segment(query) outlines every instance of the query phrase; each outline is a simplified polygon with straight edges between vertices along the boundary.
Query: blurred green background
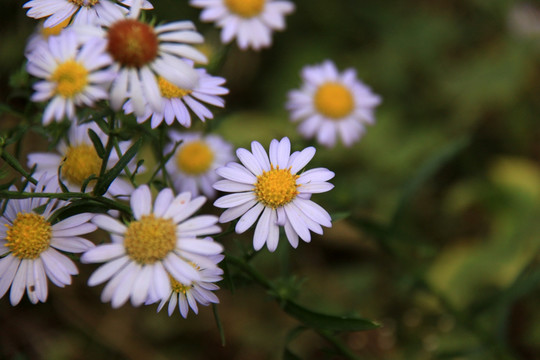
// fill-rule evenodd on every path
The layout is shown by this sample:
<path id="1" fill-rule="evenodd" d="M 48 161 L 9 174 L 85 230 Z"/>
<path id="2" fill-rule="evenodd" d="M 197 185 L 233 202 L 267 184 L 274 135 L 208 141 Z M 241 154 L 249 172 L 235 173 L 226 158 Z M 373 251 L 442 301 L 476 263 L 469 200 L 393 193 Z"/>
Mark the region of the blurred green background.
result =
<path id="1" fill-rule="evenodd" d="M 340 70 L 355 67 L 360 78 L 383 98 L 375 125 L 368 128 L 363 140 L 352 148 L 319 149 L 311 167 L 324 166 L 336 172 L 334 191 L 313 198 L 340 219 L 324 235 L 294 250 L 282 245 L 274 255 L 264 250 L 254 260 L 254 265 L 300 302 L 318 311 L 340 315 L 355 315 L 378 321 L 383 326 L 377 330 L 339 335 L 360 359 L 540 359 L 540 123 L 540 3 L 505 0 L 371 0 L 297 0 L 295 13 L 287 18 L 287 30 L 274 35 L 272 48 L 259 52 L 241 52 L 233 45 L 217 73 L 228 79 L 227 107 L 209 126 L 237 146 L 247 147 L 253 139 L 267 145 L 270 139 L 289 135 L 296 150 L 310 144 L 299 137 L 284 108 L 288 90 L 300 87 L 300 68 L 332 59 Z M 155 312 L 155 307 L 133 308 L 127 305 L 116 311 L 98 301 L 102 287 L 88 289 L 84 283 L 95 267 L 80 265 L 81 274 L 69 288 L 60 289 L 50 285 L 49 300 L 34 307 L 26 300 L 12 308 L 6 296 L 0 300 L 0 359 L 283 359 L 340 359 L 318 335 L 311 331 L 291 333 L 299 324 L 283 313 L 264 291 L 239 278 L 234 293 L 225 288 L 218 292 L 226 345 L 222 346 L 211 308 L 202 308 L 198 317 L 191 313 L 187 319 Z M 25 107 L 29 80 L 21 73 L 24 45 L 36 22 L 26 17 L 21 2 L 3 0 L 0 16 L 0 100 L 18 110 Z M 186 1 L 154 0 L 156 18 L 166 21 L 191 18 L 208 40 L 211 54 L 219 52 L 218 31 L 211 25 L 198 22 L 199 10 L 189 7 Z M 245 236 L 230 236 L 222 240 L 229 252 L 250 246 L 252 231 Z M 38 140 L 25 143 L 24 152 L 47 149 L 47 141 L 34 135 Z M 0 118 L 0 129 L 7 129 L 19 120 L 3 113 Z"/>

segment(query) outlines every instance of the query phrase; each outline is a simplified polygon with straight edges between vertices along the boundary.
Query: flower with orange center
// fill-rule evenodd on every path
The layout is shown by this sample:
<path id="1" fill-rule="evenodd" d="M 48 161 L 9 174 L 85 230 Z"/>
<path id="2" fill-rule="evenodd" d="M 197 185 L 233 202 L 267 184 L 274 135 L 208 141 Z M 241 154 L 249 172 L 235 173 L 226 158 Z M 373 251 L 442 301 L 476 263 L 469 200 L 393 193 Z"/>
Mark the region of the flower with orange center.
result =
<path id="1" fill-rule="evenodd" d="M 163 77 L 176 86 L 190 91 L 197 86 L 199 77 L 196 70 L 185 60 L 189 59 L 199 63 L 206 63 L 207 58 L 190 44 L 198 44 L 203 42 L 203 37 L 195 31 L 193 23 L 189 21 L 179 21 L 156 26 L 139 19 L 139 10 L 132 8 L 129 14 L 124 17 L 105 22 L 100 29 L 81 28 L 77 31 L 86 36 L 99 36 L 106 40 L 108 54 L 114 59 L 111 68 L 118 74 L 110 89 L 110 105 L 115 110 L 120 110 L 127 99 L 131 101 L 133 111 L 137 117 L 143 116 L 147 106 L 153 111 L 162 111 L 163 102 L 158 85 L 158 77 Z"/>
<path id="2" fill-rule="evenodd" d="M 318 168 L 299 173 L 315 155 L 315 149 L 311 146 L 299 152 L 290 153 L 291 147 L 290 140 L 286 137 L 280 140 L 272 140 L 268 155 L 260 143 L 253 141 L 251 145 L 252 152 L 242 148 L 238 149 L 236 153 L 242 164 L 229 163 L 215 171 L 225 179 L 215 183 L 214 188 L 220 191 L 232 193 L 217 199 L 213 204 L 217 207 L 226 209 L 220 217 L 220 222 L 228 222 L 240 217 L 235 227 L 236 233 L 243 233 L 256 222 L 253 244 L 255 250 L 259 250 L 266 244 L 270 252 L 276 251 L 279 239 L 279 226 L 283 226 L 290 244 L 296 248 L 300 239 L 306 242 L 311 242 L 310 230 L 322 235 L 322 226 L 331 227 L 330 216 L 325 210 L 310 199 L 312 194 L 331 190 L 334 186 L 326 181 L 334 176 L 333 172 L 323 168 Z"/>
<path id="3" fill-rule="evenodd" d="M 218 256 L 223 250 L 222 246 L 208 237 L 202 239 L 198 237 L 217 233 L 221 229 L 216 225 L 217 217 L 209 215 L 201 215 L 190 218 L 204 203 L 205 197 L 191 199 L 191 193 L 183 193 L 175 197 L 170 189 L 164 189 L 159 192 L 152 207 L 152 196 L 148 187 L 144 184 L 133 192 L 130 201 L 134 219 L 127 225 L 108 215 L 98 215 L 92 220 L 96 225 L 114 236 L 115 242 L 108 244 L 103 244 L 83 254 L 81 261 L 86 263 L 107 262 L 95 271 L 89 279 L 88 284 L 92 286 L 108 281 L 102 293 L 102 301 L 106 302 L 111 301 L 112 307 L 119 307 L 129 299 L 135 307 L 147 302 L 160 300 L 170 296 L 172 289 L 169 274 L 178 282 L 187 287 L 202 279 L 197 267 L 213 269 L 217 268 L 216 262 L 212 261 L 212 257 Z"/>
<path id="4" fill-rule="evenodd" d="M 279 30 L 283 30 L 285 27 L 284 17 L 294 11 L 294 4 L 288 1 L 278 0 L 191 0 L 190 4 L 196 7 L 203 8 L 201 15 L 201 20 L 203 21 L 216 23 L 218 27 L 222 28 L 221 37 L 222 42 L 229 43 L 235 38 L 239 47 L 244 50 L 248 48 L 252 48 L 256 50 L 270 46 L 272 39 L 272 31 Z"/>
<path id="5" fill-rule="evenodd" d="M 71 283 L 71 276 L 78 273 L 76 265 L 66 256 L 59 251 L 74 253 L 82 252 L 94 246 L 90 241 L 84 239 L 79 236 L 93 231 L 97 228 L 88 221 L 92 218 L 92 214 L 79 214 L 51 224 L 50 218 L 52 213 L 65 202 L 59 203 L 54 200 L 50 201 L 46 198 L 35 198 L 30 201 L 26 199 L 12 199 L 0 206 L 6 206 L 4 213 L 0 218 L 0 287 L 0 299 L 11 287 L 10 296 L 10 301 L 13 306 L 18 305 L 26 289 L 30 301 L 35 304 L 39 302 L 45 302 L 48 294 L 47 277 L 57 286 L 62 287 Z M 57 182 L 49 181 L 43 176 L 36 186 L 30 186 L 24 191 L 39 192 L 59 192 Z"/>
<path id="6" fill-rule="evenodd" d="M 166 164 L 166 168 L 173 181 L 174 188 L 179 192 L 190 191 L 194 197 L 201 193 L 210 198 L 214 198 L 216 194 L 215 190 L 212 186 L 218 179 L 215 169 L 224 165 L 228 162 L 234 159 L 232 150 L 232 146 L 218 135 L 208 135 L 204 136 L 199 133 L 182 133 L 172 130 L 169 133 L 171 141 L 164 149 L 164 153 L 170 153 L 174 148 L 176 143 L 181 142 L 171 160 Z"/>
<path id="7" fill-rule="evenodd" d="M 300 90 L 294 90 L 289 93 L 287 105 L 292 121 L 300 121 L 299 132 L 306 138 L 316 137 L 319 143 L 328 147 L 334 147 L 338 135 L 346 146 L 350 146 L 359 140 L 365 130 L 365 125 L 374 123 L 374 109 L 381 101 L 380 97 L 374 94 L 369 88 L 356 78 L 356 72 L 352 69 L 345 70 L 341 75 L 331 61 L 326 61 L 321 65 L 305 67 L 302 72 L 304 83 Z"/>

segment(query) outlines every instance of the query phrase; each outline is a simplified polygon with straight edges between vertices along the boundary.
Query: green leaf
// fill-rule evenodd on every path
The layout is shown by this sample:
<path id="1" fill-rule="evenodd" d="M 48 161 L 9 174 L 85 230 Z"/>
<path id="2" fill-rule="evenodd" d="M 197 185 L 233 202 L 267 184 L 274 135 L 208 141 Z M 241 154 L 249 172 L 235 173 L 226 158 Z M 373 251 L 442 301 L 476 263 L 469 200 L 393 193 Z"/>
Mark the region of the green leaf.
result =
<path id="1" fill-rule="evenodd" d="M 284 300 L 282 303 L 282 307 L 284 311 L 309 327 L 322 330 L 339 331 L 360 331 L 376 329 L 381 325 L 366 319 L 341 316 L 337 316 L 322 314 L 308 309 L 290 300 Z"/>
<path id="2" fill-rule="evenodd" d="M 112 208 L 100 203 L 91 200 L 83 199 L 80 200 L 76 200 L 67 205 L 62 207 L 55 211 L 49 219 L 49 221 L 53 222 L 57 222 L 78 214 L 85 213 L 105 213 Z"/>
<path id="3" fill-rule="evenodd" d="M 94 189 L 94 193 L 98 195 L 103 195 L 108 189 L 111 183 L 116 179 L 131 160 L 135 157 L 139 150 L 142 144 L 142 138 L 139 138 L 126 152 L 119 160 L 116 165 L 104 174 L 98 181 L 98 183 Z"/>
<path id="4" fill-rule="evenodd" d="M 418 190 L 445 165 L 470 144 L 470 138 L 468 137 L 463 137 L 447 145 L 433 155 L 421 166 L 410 180 L 406 184 L 393 216 L 392 220 L 389 227 L 391 233 L 396 229 L 404 215 L 407 213 L 407 209 L 413 197 Z"/>
<path id="5" fill-rule="evenodd" d="M 97 154 L 101 160 L 102 159 L 103 159 L 105 155 L 105 150 L 103 145 L 98 135 L 92 129 L 88 129 L 88 134 L 93 144 Z"/>

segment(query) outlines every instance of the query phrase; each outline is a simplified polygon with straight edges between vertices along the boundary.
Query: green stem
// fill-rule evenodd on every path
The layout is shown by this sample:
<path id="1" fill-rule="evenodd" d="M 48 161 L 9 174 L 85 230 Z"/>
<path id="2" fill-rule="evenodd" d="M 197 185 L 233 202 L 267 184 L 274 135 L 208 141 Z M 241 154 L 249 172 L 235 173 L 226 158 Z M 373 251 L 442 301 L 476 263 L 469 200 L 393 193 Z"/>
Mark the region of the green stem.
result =
<path id="1" fill-rule="evenodd" d="M 41 198 L 45 198 L 65 200 L 78 199 L 90 199 L 96 201 L 113 208 L 121 211 L 125 213 L 130 214 L 132 209 L 128 206 L 105 197 L 101 197 L 95 196 L 89 193 L 78 193 L 74 192 L 56 193 L 43 193 L 23 192 L 4 190 L 0 190 L 0 196 L 11 199 Z"/>

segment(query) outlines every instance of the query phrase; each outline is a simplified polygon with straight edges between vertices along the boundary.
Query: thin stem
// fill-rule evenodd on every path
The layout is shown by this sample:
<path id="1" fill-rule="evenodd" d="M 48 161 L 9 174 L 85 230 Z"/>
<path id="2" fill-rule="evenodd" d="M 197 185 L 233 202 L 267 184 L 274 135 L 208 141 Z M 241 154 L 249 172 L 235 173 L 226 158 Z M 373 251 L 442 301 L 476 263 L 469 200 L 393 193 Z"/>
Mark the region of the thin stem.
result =
<path id="1" fill-rule="evenodd" d="M 7 198 L 12 199 L 40 198 L 45 198 L 66 200 L 70 200 L 75 198 L 82 199 L 90 199 L 101 203 L 107 205 L 111 207 L 129 214 L 131 213 L 131 208 L 128 206 L 105 197 L 100 197 L 92 195 L 88 193 L 64 192 L 66 193 L 44 193 L 22 192 L 5 190 L 1 190 L 0 195 Z"/>

